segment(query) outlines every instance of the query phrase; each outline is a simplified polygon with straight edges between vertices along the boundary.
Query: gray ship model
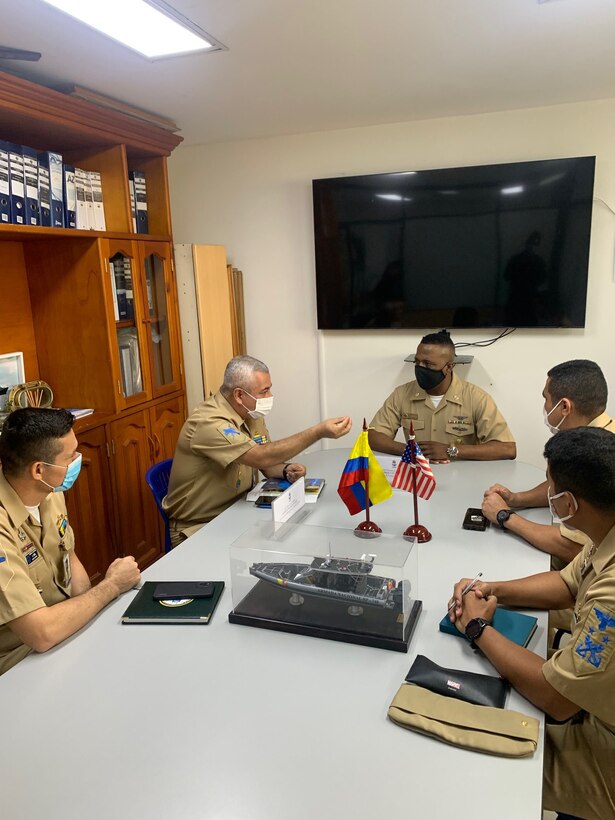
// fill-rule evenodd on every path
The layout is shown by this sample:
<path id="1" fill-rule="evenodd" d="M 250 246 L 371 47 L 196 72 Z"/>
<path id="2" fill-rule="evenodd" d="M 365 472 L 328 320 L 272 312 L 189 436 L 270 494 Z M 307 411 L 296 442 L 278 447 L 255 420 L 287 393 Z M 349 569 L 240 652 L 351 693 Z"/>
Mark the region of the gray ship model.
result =
<path id="1" fill-rule="evenodd" d="M 252 575 L 270 584 L 287 589 L 295 593 L 340 601 L 350 605 L 370 606 L 385 609 L 392 609 L 402 604 L 402 581 L 398 584 L 395 579 L 372 575 L 373 563 L 376 555 L 363 556 L 360 560 L 347 558 L 317 557 L 309 564 L 287 563 L 255 563 L 248 569 Z"/>

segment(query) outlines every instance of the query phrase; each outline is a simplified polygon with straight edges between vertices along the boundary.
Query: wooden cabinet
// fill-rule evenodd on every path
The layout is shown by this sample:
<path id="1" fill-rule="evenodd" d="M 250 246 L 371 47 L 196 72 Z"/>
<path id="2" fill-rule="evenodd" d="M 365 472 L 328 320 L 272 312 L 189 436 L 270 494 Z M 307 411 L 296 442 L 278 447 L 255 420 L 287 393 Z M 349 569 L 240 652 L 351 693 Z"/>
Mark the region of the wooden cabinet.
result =
<path id="1" fill-rule="evenodd" d="M 104 575 L 107 568 L 117 555 L 115 545 L 114 529 L 113 500 L 109 459 L 109 450 L 104 427 L 99 427 L 79 434 L 79 450 L 82 454 L 82 468 L 78 480 L 66 495 L 66 501 L 70 522 L 77 536 L 76 551 L 87 571 L 93 583 L 100 581 Z"/>
<path id="2" fill-rule="evenodd" d="M 171 456 L 185 413 L 185 391 L 173 256 L 166 158 L 182 139 L 166 129 L 0 72 L 0 139 L 62 154 L 64 162 L 101 173 L 106 224 L 106 232 L 0 224 L 0 274 L 4 291 L 0 306 L 0 353 L 24 351 L 26 380 L 42 379 L 52 385 L 55 406 L 95 408 L 95 415 L 75 424 L 84 458 L 84 471 L 67 498 L 79 554 L 93 580 L 98 580 L 114 556 L 133 553 L 143 568 L 163 550 L 159 516 L 144 479 L 145 471 L 155 462 Z M 128 179 L 131 169 L 145 173 L 150 235 L 133 233 Z M 130 315 L 118 316 L 115 264 L 122 266 L 132 300 Z"/>

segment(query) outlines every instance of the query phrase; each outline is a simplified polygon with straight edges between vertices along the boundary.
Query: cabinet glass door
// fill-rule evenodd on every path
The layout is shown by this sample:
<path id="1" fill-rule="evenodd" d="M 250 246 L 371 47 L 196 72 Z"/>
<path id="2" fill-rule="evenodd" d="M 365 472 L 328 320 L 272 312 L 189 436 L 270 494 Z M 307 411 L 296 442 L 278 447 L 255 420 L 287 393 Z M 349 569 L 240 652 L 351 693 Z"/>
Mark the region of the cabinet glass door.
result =
<path id="1" fill-rule="evenodd" d="M 126 406 L 145 400 L 148 390 L 147 375 L 144 371 L 145 361 L 142 348 L 143 342 L 139 318 L 140 314 L 137 292 L 138 262 L 130 253 L 130 249 L 110 247 L 109 266 L 115 324 L 115 334 L 119 359 L 119 373 L 118 390 Z"/>
<path id="2" fill-rule="evenodd" d="M 169 282 L 170 251 L 162 247 L 160 251 L 148 252 L 151 245 L 145 249 L 143 269 L 145 278 L 145 291 L 144 295 L 146 322 L 149 327 L 149 344 L 151 361 L 152 381 L 154 395 L 159 395 L 179 388 L 178 350 L 173 315 L 169 308 L 169 302 L 171 289 Z"/>

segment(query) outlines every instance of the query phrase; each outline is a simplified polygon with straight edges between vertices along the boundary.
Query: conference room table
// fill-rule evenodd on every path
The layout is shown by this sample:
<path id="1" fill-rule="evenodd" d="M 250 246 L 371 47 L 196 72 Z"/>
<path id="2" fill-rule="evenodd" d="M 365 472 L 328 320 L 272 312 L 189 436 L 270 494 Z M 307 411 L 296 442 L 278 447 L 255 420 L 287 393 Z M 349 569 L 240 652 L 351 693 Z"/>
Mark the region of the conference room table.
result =
<path id="1" fill-rule="evenodd" d="M 231 607 L 229 545 L 255 522 L 268 520 L 272 512 L 241 500 L 143 573 L 143 580 L 225 580 L 227 585 L 210 625 L 121 625 L 121 616 L 136 593 L 124 594 L 78 634 L 44 655 L 31 655 L 0 678 L 2 721 L 0 815 L 7 820 L 141 820 L 305 820 L 309 818 L 367 820 L 388 816 L 456 820 L 488 816 L 504 820 L 540 820 L 544 718 L 526 699 L 511 691 L 506 706 L 542 720 L 539 746 L 532 758 L 512 759 L 489 756 L 454 747 L 401 728 L 387 719 L 387 709 L 418 652 L 446 667 L 496 674 L 486 659 L 465 641 L 437 631 L 455 580 L 482 572 L 484 580 L 520 577 L 547 570 L 550 557 L 493 526 L 482 532 L 465 531 L 461 525 L 466 508 L 480 506 L 483 490 L 496 480 L 518 490 L 540 483 L 544 471 L 517 461 L 434 464 L 437 487 L 429 502 L 419 501 L 421 520 L 432 532 L 432 541 L 417 545 L 418 571 L 417 592 L 424 605 L 407 654 L 228 623 Z M 302 457 L 310 475 L 327 479 L 318 503 L 309 506 L 303 523 L 353 528 L 362 516 L 351 517 L 336 492 L 348 448 L 319 451 Z M 393 498 L 372 508 L 372 516 L 386 533 L 400 534 L 412 520 L 412 497 L 398 490 Z M 536 612 L 539 624 L 529 649 L 546 654 L 546 614 Z M 527 512 L 534 521 L 548 522 L 547 509 Z M 373 541 L 365 541 L 366 552 L 374 552 Z"/>

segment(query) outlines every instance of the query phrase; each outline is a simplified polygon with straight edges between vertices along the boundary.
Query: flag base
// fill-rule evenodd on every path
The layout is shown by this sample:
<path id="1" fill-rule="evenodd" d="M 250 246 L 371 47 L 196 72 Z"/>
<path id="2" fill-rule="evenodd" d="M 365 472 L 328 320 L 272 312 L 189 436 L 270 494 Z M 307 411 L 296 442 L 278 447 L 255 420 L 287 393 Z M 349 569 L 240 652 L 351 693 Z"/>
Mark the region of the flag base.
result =
<path id="1" fill-rule="evenodd" d="M 363 521 L 355 528 L 354 532 L 355 536 L 363 538 L 377 538 L 382 531 L 380 527 L 372 521 Z"/>
<path id="2" fill-rule="evenodd" d="M 422 525 L 418 524 L 408 525 L 408 528 L 403 532 L 403 537 L 408 540 L 415 538 L 420 543 L 422 543 L 430 541 L 432 537 L 431 533 Z"/>

